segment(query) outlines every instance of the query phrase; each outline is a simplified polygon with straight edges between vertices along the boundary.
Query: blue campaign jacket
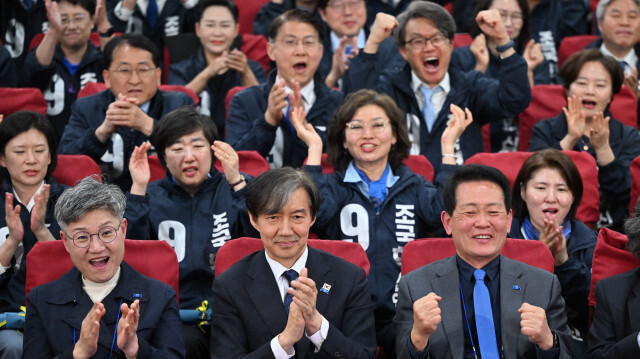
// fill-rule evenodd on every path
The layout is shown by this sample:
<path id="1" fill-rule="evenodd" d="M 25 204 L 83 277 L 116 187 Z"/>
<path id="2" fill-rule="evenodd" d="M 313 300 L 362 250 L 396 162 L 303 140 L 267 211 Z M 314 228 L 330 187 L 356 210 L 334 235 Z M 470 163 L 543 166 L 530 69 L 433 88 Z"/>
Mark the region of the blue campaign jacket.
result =
<path id="1" fill-rule="evenodd" d="M 307 145 L 295 135 L 284 121 L 280 121 L 279 126 L 275 127 L 268 124 L 264 118 L 264 114 L 268 106 L 268 97 L 276 77 L 276 69 L 270 73 L 267 82 L 257 86 L 250 87 L 240 92 L 233 97 L 230 103 L 227 121 L 226 140 L 236 151 L 243 150 L 254 150 L 260 153 L 271 164 L 269 153 L 276 139 L 276 131 L 280 128 L 283 135 L 283 166 L 301 167 L 307 155 Z M 314 74 L 314 91 L 316 95 L 316 100 L 306 116 L 307 122 L 313 125 L 315 129 L 322 138 L 324 144 L 326 137 L 327 125 L 335 110 L 343 100 L 344 95 L 340 92 L 328 88 L 318 73 Z"/>
<path id="2" fill-rule="evenodd" d="M 600 221 L 599 226 L 615 226 L 619 229 L 628 215 L 628 206 L 630 199 L 631 176 L 629 168 L 632 160 L 640 154 L 640 136 L 634 128 L 624 125 L 613 118 L 607 109 L 604 115 L 611 117 L 609 124 L 610 137 L 609 143 L 615 158 L 613 162 L 605 166 L 598 166 L 598 178 L 600 189 Z M 564 113 L 560 113 L 557 117 L 537 122 L 534 126 L 529 144 L 529 150 L 534 151 L 550 147 L 561 149 L 560 142 L 567 133 L 567 123 Z M 595 158 L 595 152 L 587 137 L 583 136 L 573 149 L 577 151 L 584 151 L 584 147 L 588 147 L 587 152 Z"/>
<path id="3" fill-rule="evenodd" d="M 562 295 L 569 313 L 568 312 L 569 325 L 579 329 L 586 339 L 588 324 L 588 316 L 589 312 L 588 299 L 591 283 L 591 273 L 593 254 L 597 239 L 597 233 L 592 230 L 580 221 L 575 219 L 571 221 L 572 231 L 570 236 L 567 240 L 567 252 L 569 257 L 567 261 L 559 266 L 555 266 L 554 273 L 558 278 L 562 289 Z M 520 220 L 514 217 L 511 224 L 511 230 L 508 237 L 524 239 Z"/>
<path id="4" fill-rule="evenodd" d="M 47 66 L 39 65 L 36 55 L 36 48 L 27 55 L 23 73 L 26 86 L 39 88 L 42 92 L 47 103 L 47 115 L 54 127 L 59 142 L 71 115 L 71 106 L 77 99 L 78 92 L 89 82 L 103 82 L 102 73 L 104 69 L 104 64 L 101 52 L 90 41 L 79 67 L 74 76 L 70 73 L 64 63 L 64 56 L 60 44 L 56 45 L 54 56 L 51 64 Z"/>
<path id="5" fill-rule="evenodd" d="M 441 110 L 438 114 L 431 132 L 428 131 L 423 115 L 411 86 L 411 67 L 407 63 L 402 70 L 389 71 L 382 67 L 378 67 L 376 59 L 378 55 L 362 52 L 351 62 L 348 74 L 351 84 L 355 86 L 351 91 L 363 88 L 369 88 L 389 95 L 407 116 L 417 116 L 420 120 L 420 153 L 426 156 L 437 174 L 440 168 L 441 160 L 440 140 L 450 116 L 449 105 L 453 103 L 462 108 L 468 107 L 473 114 L 474 121 L 462 134 L 456 146 L 456 152 L 461 154 L 464 159 L 484 150 L 481 131 L 482 125 L 491 121 L 514 117 L 527 107 L 531 100 L 531 93 L 527 77 L 527 62 L 520 56 L 514 55 L 499 61 L 499 79 L 492 79 L 476 71 L 466 73 L 450 67 L 449 72 L 451 89 Z"/>
<path id="6" fill-rule="evenodd" d="M 448 177 L 459 166 L 445 165 L 436 178 L 437 189 L 432 183 L 412 172 L 406 165 L 402 164 L 394 170 L 394 175 L 401 178 L 391 187 L 378 213 L 369 198 L 365 197 L 355 183 L 342 182 L 346 171 L 338 171 L 334 174 L 322 176 L 321 166 L 304 166 L 305 171 L 309 173 L 320 190 L 322 201 L 313 230 L 322 238 L 360 243 L 366 251 L 370 264 L 369 283 L 375 310 L 384 310 L 394 312 L 397 299 L 397 283 L 400 277 L 400 263 L 403 246 L 412 240 L 425 237 L 442 227 L 440 216 L 443 209 L 442 189 Z"/>
<path id="7" fill-rule="evenodd" d="M 97 352 L 92 358 L 124 358 L 125 356 L 116 345 L 113 345 L 113 356 L 109 355 L 111 348 L 121 303 L 129 305 L 136 299 L 140 300 L 140 314 L 137 332 L 139 347 L 137 358 L 184 358 L 185 350 L 175 291 L 171 286 L 154 279 L 144 276 L 123 261 L 121 265 L 121 274 L 117 286 L 101 301 L 105 307 L 106 314 L 101 318 Z M 82 321 L 94 304 L 84 290 L 80 271 L 75 267 L 57 280 L 34 288 L 28 296 L 28 304 L 25 325 L 23 358 L 72 358 L 74 343 L 81 334 Z"/>
<path id="8" fill-rule="evenodd" d="M 223 74 L 214 77 L 209 80 L 205 89 L 200 95 L 200 107 L 203 114 L 211 117 L 214 121 L 217 127 L 219 136 L 224 138 L 226 117 L 225 100 L 228 91 L 235 86 L 242 86 L 242 77 L 235 70 L 230 69 Z M 178 63 L 171 65 L 169 71 L 168 84 L 186 85 L 190 82 L 201 72 L 206 68 L 207 64 L 204 53 L 201 47 L 195 55 Z M 266 76 L 263 66 L 252 60 L 248 60 L 248 65 L 259 83 L 265 82 Z"/>
<path id="9" fill-rule="evenodd" d="M 0 87 L 18 87 L 18 74 L 15 69 L 15 65 L 8 50 L 4 46 L 0 46 Z"/>
<path id="10" fill-rule="evenodd" d="M 128 169 L 129 160 L 135 146 L 149 140 L 153 143 L 153 134 L 150 138 L 137 131 L 133 131 L 128 128 L 118 127 L 106 143 L 101 143 L 95 135 L 95 131 L 104 121 L 106 111 L 115 98 L 112 91 L 108 89 L 94 95 L 79 99 L 72 105 L 72 113 L 60 143 L 59 154 L 84 154 L 89 156 L 100 165 L 103 173 L 109 174 L 112 178 L 112 183 L 118 184 L 125 191 L 130 189 L 131 181 Z M 158 90 L 150 101 L 150 106 L 147 114 L 154 119 L 154 127 L 162 116 L 184 105 L 194 105 L 193 100 L 186 94 L 179 92 L 166 92 Z"/>
<path id="11" fill-rule="evenodd" d="M 26 261 L 27 255 L 38 240 L 30 228 L 31 222 L 31 214 L 14 197 L 13 206 L 20 205 L 21 209 L 20 216 L 24 231 L 22 246 L 24 250 L 19 268 L 16 269 L 14 259 L 12 259 L 10 268 L 0 276 L 0 313 L 5 312 L 18 312 L 21 306 L 25 305 Z M 46 206 L 45 223 L 54 238 L 60 239 L 60 227 L 54 216 L 54 209 L 58 199 L 67 186 L 58 183 L 51 177 L 45 180 L 51 186 L 49 199 Z M 9 230 L 6 224 L 5 216 L 6 214 L 4 204 L 0 208 L 0 237 L 3 243 L 9 234 Z M 10 181 L 4 180 L 0 192 L 0 197 L 5 198 L 5 193 L 13 193 L 13 189 Z"/>
<path id="12" fill-rule="evenodd" d="M 150 183 L 145 196 L 139 196 L 128 193 L 125 215 L 129 223 L 127 237 L 133 239 L 166 240 L 174 249 L 178 257 L 180 275 L 179 279 L 180 305 L 182 309 L 196 309 L 205 298 L 210 304 L 212 297 L 211 286 L 214 276 L 214 261 L 217 251 L 226 241 L 243 236 L 256 236 L 249 221 L 244 198 L 245 189 L 235 192 L 231 189 L 224 176 L 212 167 L 210 178 L 206 179 L 199 191 L 192 197 L 168 176 L 161 180 Z"/>
<path id="13" fill-rule="evenodd" d="M 0 38 L 3 46 L 8 50 L 12 58 L 16 70 L 22 69 L 32 40 L 36 35 L 47 32 L 48 26 L 48 22 L 46 14 L 46 9 L 43 0 L 34 0 L 31 9 L 26 9 L 20 0 L 4 0 L 0 2 Z M 22 83 L 19 75 L 18 79 L 19 85 Z"/>

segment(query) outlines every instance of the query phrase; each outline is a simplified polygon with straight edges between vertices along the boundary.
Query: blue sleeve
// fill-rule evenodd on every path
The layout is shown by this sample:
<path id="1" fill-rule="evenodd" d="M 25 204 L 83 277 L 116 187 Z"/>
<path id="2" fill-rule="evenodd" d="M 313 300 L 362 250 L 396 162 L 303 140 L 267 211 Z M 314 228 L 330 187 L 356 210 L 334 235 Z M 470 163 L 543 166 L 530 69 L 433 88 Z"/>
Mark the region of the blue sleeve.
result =
<path id="1" fill-rule="evenodd" d="M 41 301 L 47 300 L 43 298 L 41 300 L 38 295 L 40 289 L 36 286 L 28 295 L 28 305 L 26 314 L 24 327 L 23 348 L 22 358 L 36 358 L 73 359 L 73 352 L 74 346 L 70 340 L 69 345 L 63 353 L 55 356 L 53 354 L 52 349 L 48 343 L 48 337 L 42 317 L 45 313 L 40 314 Z"/>
<path id="2" fill-rule="evenodd" d="M 586 21 L 588 15 L 590 11 L 589 2 L 582 0 L 555 0 L 559 3 L 560 11 L 556 14 L 558 34 L 556 41 L 558 47 L 563 37 L 570 36 L 589 34 L 589 27 L 590 23 Z"/>
<path id="3" fill-rule="evenodd" d="M 25 62 L 23 76 L 24 76 L 23 85 L 30 87 L 35 87 L 43 91 L 47 88 L 50 83 L 52 76 L 56 73 L 55 60 L 53 57 L 51 64 L 44 66 L 39 63 L 36 56 L 36 47 L 27 55 Z"/>
<path id="4" fill-rule="evenodd" d="M 92 104 L 91 102 L 79 100 L 72 105 L 72 112 L 70 118 L 60 142 L 59 154 L 84 154 L 90 156 L 94 161 L 98 162 L 103 154 L 108 150 L 108 145 L 109 141 L 103 143 L 99 141 L 95 134 L 95 129 L 91 123 L 91 118 L 95 118 L 100 117 L 99 121 L 104 120 L 104 113 L 99 112 L 102 109 L 89 108 Z"/>
<path id="5" fill-rule="evenodd" d="M 18 85 L 17 73 L 15 69 L 14 63 L 10 54 L 4 46 L 0 46 L 0 87 L 17 87 Z"/>
<path id="6" fill-rule="evenodd" d="M 450 67 L 463 72 L 474 70 L 476 63 L 476 61 L 468 45 L 463 47 L 455 48 L 452 53 L 451 58 Z"/>
<path id="7" fill-rule="evenodd" d="M 158 238 L 151 238 L 152 229 L 149 217 L 151 208 L 150 203 L 150 197 L 148 193 L 144 196 L 134 195 L 128 192 L 126 195 L 127 199 L 125 210 L 125 217 L 128 223 L 127 232 L 127 238 L 132 239 L 145 240 L 152 239 L 156 240 Z"/>
<path id="8" fill-rule="evenodd" d="M 182 62 L 170 65 L 168 79 L 167 84 L 187 86 L 186 85 L 194 79 L 189 77 L 187 71 L 187 66 L 183 66 L 187 63 Z"/>
<path id="9" fill-rule="evenodd" d="M 166 289 L 163 296 L 155 295 L 153 299 L 163 305 L 157 325 L 153 330 L 153 335 L 152 340 L 148 342 L 139 335 L 138 340 L 139 348 L 137 358 L 161 358 L 165 359 L 176 358 L 184 358 L 186 352 L 182 335 L 182 323 L 180 317 L 177 303 L 176 294 L 172 287 L 166 285 Z"/>
<path id="10" fill-rule="evenodd" d="M 127 29 L 127 23 L 119 19 L 115 14 L 114 10 L 117 5 L 121 0 L 106 0 L 106 6 L 107 16 L 109 21 L 113 27 L 116 32 L 125 32 Z M 134 8 L 134 14 L 135 12 L 135 6 Z"/>
<path id="11" fill-rule="evenodd" d="M 264 5 L 262 7 L 256 15 L 253 22 L 253 33 L 257 35 L 262 35 L 266 37 L 269 24 L 278 16 L 283 13 L 287 10 L 284 4 L 277 4 L 273 2 L 269 1 Z"/>
<path id="12" fill-rule="evenodd" d="M 379 68 L 378 53 L 374 53 L 372 54 L 361 51 L 351 62 L 349 65 L 349 69 L 343 76 L 345 82 L 344 91 L 345 95 L 362 89 L 374 89 L 380 91 L 378 84 L 381 82 L 380 79 L 383 75 L 382 74 L 383 69 Z"/>
<path id="13" fill-rule="evenodd" d="M 529 151 L 536 151 L 542 149 L 549 148 L 553 148 L 561 150 L 560 143 L 555 138 L 552 129 L 551 120 L 544 120 L 540 121 L 534 125 L 529 143 Z"/>
<path id="14" fill-rule="evenodd" d="M 263 83 L 266 81 L 267 77 L 264 67 L 259 63 L 255 61 L 249 59 L 248 63 L 250 67 L 250 68 L 259 84 Z"/>
<path id="15" fill-rule="evenodd" d="M 601 190 L 614 194 L 624 195 L 628 195 L 630 191 L 631 185 L 630 164 L 633 159 L 640 155 L 640 134 L 634 129 L 627 126 L 623 126 L 621 131 L 610 140 L 620 142 L 619 149 L 615 155 L 614 161 L 607 165 L 599 167 L 598 174 L 598 179 Z"/>

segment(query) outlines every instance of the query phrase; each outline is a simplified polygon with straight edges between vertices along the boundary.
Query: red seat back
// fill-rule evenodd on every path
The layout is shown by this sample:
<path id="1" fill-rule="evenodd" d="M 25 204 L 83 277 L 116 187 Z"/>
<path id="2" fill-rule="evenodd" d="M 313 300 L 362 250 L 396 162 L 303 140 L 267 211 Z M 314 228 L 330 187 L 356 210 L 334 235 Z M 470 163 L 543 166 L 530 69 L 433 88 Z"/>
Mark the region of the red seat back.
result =
<path id="1" fill-rule="evenodd" d="M 150 155 L 149 157 L 148 155 L 148 160 L 150 171 L 150 178 L 149 182 L 152 182 L 164 178 L 166 173 L 166 170 L 159 160 L 159 159 L 157 155 Z"/>
<path id="2" fill-rule="evenodd" d="M 241 91 L 247 87 L 245 86 L 235 86 L 228 91 L 225 97 L 225 117 L 228 117 L 228 112 L 231 99 L 235 94 Z"/>
<path id="3" fill-rule="evenodd" d="M 159 86 L 159 90 L 165 91 L 182 92 L 190 96 L 194 102 L 196 106 L 198 105 L 200 100 L 199 98 L 194 91 L 190 89 L 185 86 L 179 85 L 172 85 L 164 84 Z"/>
<path id="4" fill-rule="evenodd" d="M 559 46 L 558 55 L 558 67 L 560 68 L 567 59 L 574 53 L 583 49 L 588 45 L 594 41 L 599 39 L 601 37 L 597 35 L 577 35 L 575 36 L 567 36 L 562 39 Z"/>
<path id="5" fill-rule="evenodd" d="M 67 155 L 59 154 L 57 157 L 57 166 L 52 174 L 57 182 L 69 186 L 74 186 L 77 181 L 89 176 L 97 175 L 97 178 L 102 178 L 102 172 L 98 164 L 90 157 L 86 155 Z"/>
<path id="6" fill-rule="evenodd" d="M 631 187 L 630 196 L 631 198 L 629 206 L 629 213 L 632 214 L 633 210 L 637 203 L 640 196 L 640 155 L 632 161 L 630 166 L 631 180 Z"/>
<path id="7" fill-rule="evenodd" d="M 519 115 L 519 128 L 520 136 L 518 149 L 521 151 L 527 151 L 529 148 L 529 139 L 530 141 L 533 126 L 540 120 L 555 117 L 562 111 L 562 107 L 566 106 L 566 101 L 563 87 L 560 85 L 536 85 L 531 88 L 532 96 L 532 100 L 528 107 Z"/>
<path id="8" fill-rule="evenodd" d="M 268 74 L 270 70 L 270 59 L 267 53 L 267 40 L 263 35 L 242 34 L 242 45 L 240 49 L 248 58 L 259 63 L 264 69 L 266 74 Z"/>
<path id="9" fill-rule="evenodd" d="M 582 200 L 577 210 L 576 217 L 579 220 L 586 223 L 596 223 L 599 219 L 599 201 L 598 170 L 595 161 L 592 156 L 585 152 L 571 151 L 562 151 L 572 159 L 579 171 L 583 182 L 583 195 Z M 513 188 L 516 176 L 525 161 L 533 152 L 507 152 L 505 153 L 478 153 L 465 161 L 465 164 L 475 163 L 490 166 L 498 169 L 505 175 Z"/>
<path id="10" fill-rule="evenodd" d="M 466 33 L 455 33 L 453 42 L 454 48 L 467 46 L 471 44 L 473 42 L 473 38 L 470 34 Z"/>
<path id="11" fill-rule="evenodd" d="M 107 87 L 104 83 L 96 82 L 88 82 L 78 93 L 78 99 L 98 93 L 107 89 Z"/>
<path id="12" fill-rule="evenodd" d="M 623 85 L 620 92 L 615 95 L 610 105 L 610 111 L 613 117 L 625 125 L 630 126 L 634 128 L 638 128 L 638 119 L 637 117 L 638 101 L 633 92 L 627 85 Z"/>
<path id="13" fill-rule="evenodd" d="M 401 265 L 401 273 L 404 275 L 425 265 L 441 259 L 455 255 L 456 249 L 452 238 L 427 238 L 412 241 L 406 244 L 402 252 Z M 507 238 L 501 253 L 507 257 L 548 271 L 554 273 L 554 260 L 550 251 L 546 245 L 540 241 L 519 239 Z"/>
<path id="14" fill-rule="evenodd" d="M 239 158 L 239 168 L 240 172 L 256 177 L 269 169 L 269 165 L 267 161 L 256 151 L 237 151 Z M 223 172 L 223 168 L 220 161 L 215 161 L 214 166 L 219 172 Z"/>
<path id="15" fill-rule="evenodd" d="M 0 114 L 2 114 L 6 117 L 15 112 L 23 110 L 33 111 L 41 114 L 46 115 L 47 109 L 47 104 L 41 91 L 36 88 L 0 88 L 0 109 Z"/>
<path id="16" fill-rule="evenodd" d="M 215 262 L 215 273 L 216 277 L 222 273 L 238 261 L 250 254 L 263 249 L 262 240 L 258 238 L 242 237 L 227 242 L 217 251 Z M 369 275 L 370 264 L 365 251 L 362 246 L 356 243 L 334 240 L 308 239 L 308 245 L 316 249 L 323 250 L 352 263 L 365 270 L 365 274 Z"/>
<path id="17" fill-rule="evenodd" d="M 413 172 L 424 177 L 428 181 L 433 183 L 434 175 L 434 171 L 433 167 L 426 157 L 422 155 L 409 155 L 409 157 L 402 162 L 409 167 Z"/>
<path id="18" fill-rule="evenodd" d="M 238 22 L 239 26 L 239 32 L 242 34 L 252 34 L 253 30 L 253 22 L 256 15 L 259 11 L 261 7 L 270 0 L 240 0 L 235 2 L 238 8 L 239 16 Z"/>
<path id="19" fill-rule="evenodd" d="M 144 275 L 161 281 L 172 286 L 178 296 L 178 284 L 179 280 L 177 256 L 171 246 L 165 241 L 149 241 L 125 239 L 125 251 L 124 260 L 140 273 Z M 36 286 L 50 282 L 59 278 L 74 266 L 61 240 L 56 241 L 38 242 L 27 255 L 27 274 L 25 286 L 26 295 Z"/>
<path id="20" fill-rule="evenodd" d="M 596 301 L 594 289 L 596 284 L 599 280 L 628 271 L 640 266 L 640 263 L 627 248 L 628 244 L 628 238 L 627 236 L 607 228 L 602 228 L 599 232 L 596 245 L 593 256 L 591 276 L 591 288 L 589 296 L 589 306 L 595 306 Z"/>

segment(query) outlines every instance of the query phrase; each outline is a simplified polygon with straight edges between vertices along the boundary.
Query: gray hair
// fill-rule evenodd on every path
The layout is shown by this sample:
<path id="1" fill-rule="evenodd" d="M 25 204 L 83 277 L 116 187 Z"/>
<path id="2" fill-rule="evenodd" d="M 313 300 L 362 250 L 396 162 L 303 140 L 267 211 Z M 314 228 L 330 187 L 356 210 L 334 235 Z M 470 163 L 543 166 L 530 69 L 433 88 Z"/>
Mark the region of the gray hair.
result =
<path id="1" fill-rule="evenodd" d="M 596 18 L 600 23 L 603 19 L 606 8 L 613 2 L 617 0 L 600 0 L 596 8 Z M 640 10 L 640 0 L 633 0 L 633 1 Z"/>
<path id="2" fill-rule="evenodd" d="M 126 198 L 123 192 L 117 185 L 102 183 L 95 178 L 89 176 L 77 182 L 75 186 L 66 189 L 59 198 L 56 203 L 54 212 L 56 219 L 62 230 L 66 230 L 67 225 L 78 221 L 87 213 L 93 210 L 100 209 L 105 209 L 111 212 L 120 222 L 123 218 L 126 204 Z"/>
<path id="3" fill-rule="evenodd" d="M 397 17 L 398 25 L 393 33 L 394 39 L 398 47 L 403 47 L 405 44 L 406 26 L 410 19 L 424 18 L 433 22 L 434 26 L 446 37 L 451 41 L 453 41 L 456 29 L 455 21 L 448 11 L 438 4 L 426 1 L 415 1 L 410 3 L 406 10 Z"/>
<path id="4" fill-rule="evenodd" d="M 305 172 L 288 167 L 284 167 L 267 171 L 255 178 L 247 187 L 245 198 L 248 211 L 254 218 L 261 214 L 273 214 L 279 212 L 286 204 L 290 197 L 297 189 L 302 188 L 307 192 L 309 202 L 310 214 L 314 219 L 319 208 L 319 193 L 313 181 Z"/>
<path id="5" fill-rule="evenodd" d="M 640 199 L 636 205 L 633 211 L 633 215 L 625 222 L 624 226 L 624 230 L 628 237 L 628 249 L 636 258 L 640 259 Z"/>

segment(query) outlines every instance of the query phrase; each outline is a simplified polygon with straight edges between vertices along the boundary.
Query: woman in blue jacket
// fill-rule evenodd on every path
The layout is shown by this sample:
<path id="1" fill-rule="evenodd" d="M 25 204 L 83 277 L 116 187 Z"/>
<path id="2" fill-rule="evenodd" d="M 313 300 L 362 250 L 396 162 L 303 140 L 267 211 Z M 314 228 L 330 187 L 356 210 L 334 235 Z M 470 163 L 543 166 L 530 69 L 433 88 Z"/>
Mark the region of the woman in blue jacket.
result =
<path id="1" fill-rule="evenodd" d="M 394 332 L 392 320 L 395 313 L 397 290 L 396 286 L 400 276 L 400 259 L 404 245 L 413 239 L 428 237 L 442 226 L 440 220 L 443 204 L 440 191 L 450 174 L 457 168 L 454 147 L 459 136 L 472 121 L 470 111 L 464 112 L 455 105 L 451 106 L 452 115 L 447 128 L 442 135 L 441 144 L 443 165 L 436 178 L 437 187 L 412 171 L 401 162 L 408 156 L 410 146 L 403 114 L 389 96 L 369 90 L 361 90 L 349 95 L 337 110 L 329 125 L 327 143 L 328 162 L 335 168 L 335 174 L 323 176 L 321 167 L 322 141 L 310 124 L 304 124 L 304 111 L 299 108 L 293 112 L 292 119 L 298 135 L 309 147 L 307 164 L 304 168 L 312 177 L 322 193 L 322 201 L 314 229 L 323 238 L 338 239 L 360 243 L 367 253 L 371 266 L 369 281 L 376 318 L 376 329 L 378 343 L 389 357 L 394 355 Z"/>
<path id="2" fill-rule="evenodd" d="M 598 235 L 575 217 L 583 192 L 582 180 L 577 168 L 573 162 L 567 155 L 556 149 L 544 149 L 535 153 L 524 162 L 515 180 L 512 199 L 514 213 L 510 237 L 541 241 L 547 245 L 554 258 L 555 264 L 554 273 L 558 276 L 562 289 L 562 295 L 565 301 L 569 324 L 573 331 L 574 337 L 582 338 L 579 352 L 583 353 L 587 337 L 588 321 L 588 298 L 591 281 L 592 258 Z"/>

